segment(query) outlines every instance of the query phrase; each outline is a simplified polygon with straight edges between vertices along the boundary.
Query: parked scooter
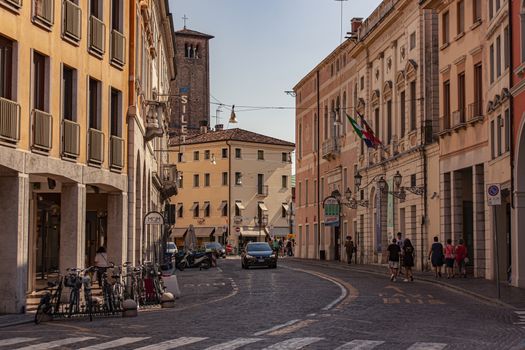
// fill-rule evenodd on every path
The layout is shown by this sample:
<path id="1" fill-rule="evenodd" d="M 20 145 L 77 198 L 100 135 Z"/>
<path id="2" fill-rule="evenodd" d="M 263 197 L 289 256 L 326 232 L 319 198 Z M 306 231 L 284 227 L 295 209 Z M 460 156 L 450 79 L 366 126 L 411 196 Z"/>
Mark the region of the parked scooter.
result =
<path id="1" fill-rule="evenodd" d="M 186 251 L 177 263 L 177 268 L 182 271 L 188 267 L 199 267 L 199 269 L 209 269 L 211 266 L 211 261 L 209 257 L 206 253 L 197 253 L 190 251 Z"/>

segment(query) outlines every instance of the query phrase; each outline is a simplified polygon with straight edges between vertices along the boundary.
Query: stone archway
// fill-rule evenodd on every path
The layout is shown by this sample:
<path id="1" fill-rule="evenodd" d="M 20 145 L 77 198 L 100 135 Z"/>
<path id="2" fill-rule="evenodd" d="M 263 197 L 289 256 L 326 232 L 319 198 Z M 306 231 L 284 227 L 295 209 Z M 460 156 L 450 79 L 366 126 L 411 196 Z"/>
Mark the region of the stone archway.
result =
<path id="1" fill-rule="evenodd" d="M 512 236 L 511 235 L 512 245 L 512 284 L 521 287 L 525 287 L 525 254 L 522 253 L 525 251 L 525 178 L 525 115 L 521 120 L 521 125 L 518 132 L 518 136 L 516 140 L 514 186 L 514 200 Z"/>

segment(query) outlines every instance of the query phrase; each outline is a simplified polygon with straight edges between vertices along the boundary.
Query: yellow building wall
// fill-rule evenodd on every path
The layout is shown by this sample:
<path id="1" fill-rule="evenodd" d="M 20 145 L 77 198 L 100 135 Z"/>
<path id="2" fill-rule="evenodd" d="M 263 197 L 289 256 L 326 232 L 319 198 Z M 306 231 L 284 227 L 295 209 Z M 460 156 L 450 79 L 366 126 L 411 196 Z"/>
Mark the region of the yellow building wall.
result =
<path id="1" fill-rule="evenodd" d="M 103 18 L 105 25 L 105 52 L 102 60 L 88 53 L 89 23 L 88 0 L 80 0 L 79 5 L 82 11 L 81 20 L 81 39 L 76 46 L 62 39 L 62 1 L 54 1 L 54 23 L 50 32 L 32 22 L 32 9 L 33 1 L 25 0 L 18 14 L 0 6 L 0 34 L 16 42 L 15 57 L 14 61 L 17 68 L 14 74 L 15 84 L 14 95 L 21 108 L 20 140 L 17 148 L 30 151 L 31 143 L 30 137 L 32 96 L 32 64 L 31 59 L 33 50 L 50 57 L 49 64 L 49 112 L 53 117 L 53 127 L 52 148 L 48 155 L 56 158 L 60 158 L 61 142 L 61 79 L 62 63 L 77 70 L 77 121 L 80 125 L 80 154 L 76 162 L 87 163 L 88 102 L 87 91 L 89 76 L 101 81 L 101 131 L 105 134 L 104 161 L 103 168 L 109 168 L 109 135 L 110 131 L 109 106 L 110 87 L 120 90 L 122 94 L 122 136 L 126 141 L 127 135 L 126 113 L 128 104 L 128 67 L 126 63 L 121 71 L 110 64 L 110 55 L 111 1 L 103 1 Z M 123 33 L 128 44 L 129 40 L 128 32 L 129 3 L 123 0 Z M 125 172 L 127 155 L 124 151 L 124 166 L 122 171 Z"/>

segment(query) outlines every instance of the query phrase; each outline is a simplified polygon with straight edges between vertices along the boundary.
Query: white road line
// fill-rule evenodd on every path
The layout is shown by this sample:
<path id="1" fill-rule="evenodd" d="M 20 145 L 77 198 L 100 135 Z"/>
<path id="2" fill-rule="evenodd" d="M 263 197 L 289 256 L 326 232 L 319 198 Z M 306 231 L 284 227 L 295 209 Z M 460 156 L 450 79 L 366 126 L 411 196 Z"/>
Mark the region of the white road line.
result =
<path id="1" fill-rule="evenodd" d="M 525 317 L 525 311 L 516 311 L 514 312 L 520 315 L 524 315 Z"/>
<path id="2" fill-rule="evenodd" d="M 278 325 L 266 330 L 261 331 L 253 334 L 255 335 L 253 336 L 260 336 L 274 331 L 291 325 L 296 323 L 300 321 L 301 320 L 297 319 L 288 322 L 284 324 Z"/>
<path id="3" fill-rule="evenodd" d="M 79 349 L 77 350 L 98 350 L 109 349 L 118 347 L 137 342 L 144 340 L 149 339 L 149 337 L 122 337 L 124 338 L 116 339 L 116 340 L 103 343 Z"/>
<path id="4" fill-rule="evenodd" d="M 382 344 L 384 344 L 384 341 L 362 340 L 354 340 L 345 344 L 344 344 L 336 349 L 337 350 L 370 350 Z"/>
<path id="5" fill-rule="evenodd" d="M 431 343 L 417 342 L 419 343 L 415 343 L 410 347 L 406 350 L 440 350 L 444 349 L 447 345 L 448 344 L 440 343 Z"/>
<path id="6" fill-rule="evenodd" d="M 96 339 L 93 337 L 71 337 L 73 338 L 68 338 L 50 342 L 37 344 L 38 345 L 33 345 L 17 349 L 18 350 L 40 350 L 57 348 L 62 346 L 94 339 Z"/>
<path id="7" fill-rule="evenodd" d="M 0 347 L 13 345 L 18 344 L 25 342 L 28 342 L 33 341 L 39 339 L 37 338 L 27 338 L 19 337 L 17 338 L 13 338 L 2 340 L 0 340 Z"/>
<path id="8" fill-rule="evenodd" d="M 233 350 L 249 344 L 251 344 L 263 340 L 260 338 L 239 338 L 232 341 L 221 344 L 218 344 L 207 348 L 204 350 Z"/>
<path id="9" fill-rule="evenodd" d="M 143 347 L 134 350 L 168 350 L 176 348 L 195 343 L 208 339 L 209 338 L 193 337 L 183 337 L 175 339 Z"/>
<path id="10" fill-rule="evenodd" d="M 311 337 L 307 337 L 303 338 L 294 338 L 283 341 L 270 346 L 263 350 L 296 350 L 301 349 L 309 345 L 317 342 L 323 340 L 323 338 Z"/>

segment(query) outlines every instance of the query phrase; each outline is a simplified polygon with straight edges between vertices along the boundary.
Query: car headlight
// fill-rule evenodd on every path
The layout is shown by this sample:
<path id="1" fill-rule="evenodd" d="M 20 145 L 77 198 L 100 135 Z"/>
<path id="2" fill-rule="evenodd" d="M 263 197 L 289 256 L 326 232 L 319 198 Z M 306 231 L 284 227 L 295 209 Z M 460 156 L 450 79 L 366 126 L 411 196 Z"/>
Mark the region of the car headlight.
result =
<path id="1" fill-rule="evenodd" d="M 254 256 L 247 254 L 244 256 L 249 259 L 254 259 Z"/>

